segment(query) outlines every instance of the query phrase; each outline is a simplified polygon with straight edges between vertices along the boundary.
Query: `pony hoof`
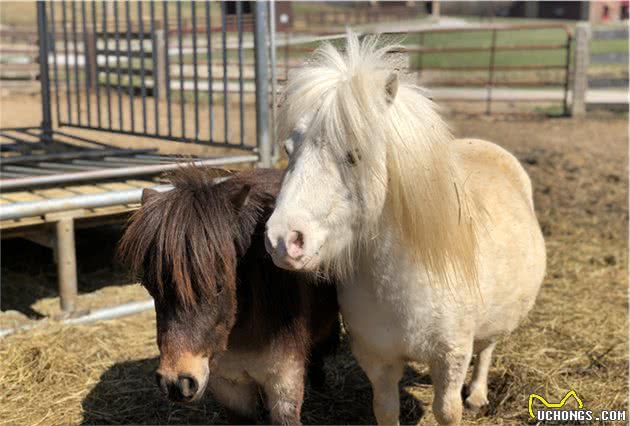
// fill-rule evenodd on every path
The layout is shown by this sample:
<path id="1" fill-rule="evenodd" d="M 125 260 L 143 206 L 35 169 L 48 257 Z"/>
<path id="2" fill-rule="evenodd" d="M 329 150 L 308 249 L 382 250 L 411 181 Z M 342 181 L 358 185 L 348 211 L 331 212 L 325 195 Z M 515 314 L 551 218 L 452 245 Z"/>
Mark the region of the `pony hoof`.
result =
<path id="1" fill-rule="evenodd" d="M 485 406 L 489 404 L 488 397 L 480 392 L 478 393 L 472 393 L 465 399 L 464 403 L 467 409 L 474 410 L 478 410 Z"/>

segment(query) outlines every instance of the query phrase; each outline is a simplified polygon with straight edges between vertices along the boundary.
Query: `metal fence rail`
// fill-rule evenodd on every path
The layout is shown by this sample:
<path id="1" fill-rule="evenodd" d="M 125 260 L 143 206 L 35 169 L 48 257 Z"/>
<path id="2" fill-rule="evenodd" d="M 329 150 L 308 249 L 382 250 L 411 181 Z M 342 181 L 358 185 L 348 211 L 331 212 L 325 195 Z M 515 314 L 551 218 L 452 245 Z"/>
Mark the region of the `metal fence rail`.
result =
<path id="1" fill-rule="evenodd" d="M 590 87 L 599 87 L 608 88 L 613 87 L 624 88 L 628 88 L 628 70 L 629 56 L 628 51 L 618 50 L 619 51 L 599 52 L 594 52 L 589 54 L 589 62 L 593 71 L 599 71 L 589 76 L 588 83 Z M 591 44 L 596 43 L 602 40 L 628 40 L 629 35 L 629 31 L 627 26 L 620 27 L 598 28 L 592 30 L 591 39 Z"/>
<path id="2" fill-rule="evenodd" d="M 4 27 L 0 27 L 0 79 L 5 87 L 12 85 L 14 86 L 21 82 L 33 82 L 39 77 L 39 69 L 37 59 L 38 54 L 37 43 L 37 33 L 33 30 L 27 30 L 19 28 L 13 28 L 9 30 Z"/>
<path id="3" fill-rule="evenodd" d="M 419 2 L 413 5 L 395 6 L 384 4 L 380 7 L 376 8 L 366 2 L 364 6 L 356 4 L 351 7 L 344 10 L 331 10 L 308 12 L 295 16 L 303 19 L 306 27 L 310 29 L 317 27 L 329 29 L 335 25 L 338 29 L 349 25 L 358 25 L 377 22 L 406 20 L 416 18 L 420 16 L 426 15 L 427 11 L 423 4 Z"/>
<path id="4" fill-rule="evenodd" d="M 475 96 L 461 97 L 462 101 L 480 101 L 486 103 L 486 113 L 492 113 L 492 103 L 499 100 L 493 94 L 494 88 L 512 88 L 527 89 L 556 87 L 559 91 L 563 114 L 569 114 L 569 85 L 571 78 L 571 53 L 573 38 L 572 30 L 567 25 L 554 23 L 552 24 L 526 24 L 520 25 L 486 24 L 452 28 L 433 27 L 403 32 L 388 32 L 383 35 L 403 42 L 404 48 L 393 53 L 407 53 L 410 59 L 407 65 L 407 71 L 416 74 L 421 84 L 426 84 L 430 87 L 458 87 L 475 89 Z M 283 71 L 280 78 L 286 79 L 291 68 L 300 66 L 304 57 L 315 49 L 317 43 L 310 39 L 303 42 L 291 41 L 291 34 L 285 33 L 281 56 Z M 539 31 L 557 30 L 558 35 L 557 40 L 527 43 L 505 43 L 500 40 L 500 34 L 516 31 L 528 31 L 535 37 Z M 560 52 L 557 56 L 561 60 L 551 63 L 541 63 L 535 59 L 514 64 L 500 64 L 499 55 L 519 51 L 525 54 L 547 52 Z M 472 53 L 487 56 L 487 61 L 476 64 L 471 64 L 461 61 L 455 65 L 432 60 L 437 54 L 444 58 L 451 58 Z M 431 46 L 428 42 L 431 37 L 439 36 L 445 34 L 461 34 L 462 45 L 443 45 Z M 516 101 L 550 101 L 547 97 L 528 96 L 522 99 L 512 99 Z M 469 36 L 480 38 L 487 35 L 487 42 L 474 45 L 468 40 Z M 485 89 L 485 97 L 476 96 L 480 89 Z M 448 100 L 459 100 L 450 95 Z M 344 34 L 339 34 L 336 38 L 343 38 Z M 330 39 L 335 37 L 326 36 L 321 38 Z M 528 78 L 523 78 L 522 74 L 526 74 Z"/>
<path id="5" fill-rule="evenodd" d="M 484 101 L 486 105 L 486 113 L 490 114 L 492 110 L 492 92 L 495 87 L 546 87 L 553 86 L 560 87 L 563 92 L 562 103 L 563 114 L 568 115 L 568 101 L 570 74 L 572 34 L 570 29 L 564 24 L 530 24 L 528 25 L 485 25 L 471 28 L 453 29 L 443 29 L 437 28 L 418 32 L 420 45 L 407 47 L 406 52 L 419 54 L 416 60 L 410 63 L 410 69 L 419 73 L 426 71 L 445 71 L 458 74 L 430 82 L 436 86 L 448 86 L 486 87 L 486 96 Z M 426 48 L 422 45 L 427 36 L 434 34 L 452 33 L 453 32 L 473 34 L 478 33 L 490 33 L 490 46 L 474 46 Z M 454 66 L 427 65 L 423 63 L 427 55 L 438 54 L 446 54 L 451 55 L 471 52 L 488 53 L 488 64 L 477 66 Z M 546 30 L 557 30 L 561 35 L 558 41 L 542 43 L 512 44 L 500 44 L 497 37 L 502 33 L 517 31 L 528 31 L 532 34 Z M 520 52 L 527 54 L 549 51 L 560 51 L 560 57 L 565 60 L 553 64 L 541 63 L 535 60 L 530 63 L 499 65 L 497 55 L 501 52 Z M 499 72 L 510 74 L 519 71 L 523 72 L 556 71 L 560 78 L 538 77 L 534 79 L 520 79 L 507 76 L 499 80 L 497 76 Z M 476 81 L 466 81 L 461 77 L 472 71 L 480 71 L 486 74 Z"/>

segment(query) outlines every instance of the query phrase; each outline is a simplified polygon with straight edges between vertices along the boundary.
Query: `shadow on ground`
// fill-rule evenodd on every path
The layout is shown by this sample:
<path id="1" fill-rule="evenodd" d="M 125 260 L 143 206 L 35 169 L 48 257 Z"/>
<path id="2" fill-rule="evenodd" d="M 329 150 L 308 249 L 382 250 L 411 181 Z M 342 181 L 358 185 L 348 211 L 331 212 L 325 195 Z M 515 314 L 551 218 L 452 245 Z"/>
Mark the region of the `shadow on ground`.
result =
<path id="1" fill-rule="evenodd" d="M 226 420 L 223 410 L 208 394 L 202 402 L 190 405 L 171 403 L 161 395 L 153 379 L 159 361 L 157 357 L 117 363 L 109 368 L 100 378 L 98 383 L 83 400 L 83 424 L 225 424 Z M 344 347 L 337 356 L 336 362 L 329 362 L 327 366 L 327 383 L 325 392 L 315 392 L 307 384 L 306 395 L 303 407 L 302 420 L 305 424 L 375 424 L 371 406 L 371 387 L 366 377 L 348 353 L 348 348 Z M 423 403 L 404 390 L 405 385 L 430 384 L 429 376 L 419 376 L 413 369 L 407 368 L 401 383 L 401 424 L 417 424 L 424 413 Z M 265 422 L 266 415 L 261 408 L 259 421 Z"/>

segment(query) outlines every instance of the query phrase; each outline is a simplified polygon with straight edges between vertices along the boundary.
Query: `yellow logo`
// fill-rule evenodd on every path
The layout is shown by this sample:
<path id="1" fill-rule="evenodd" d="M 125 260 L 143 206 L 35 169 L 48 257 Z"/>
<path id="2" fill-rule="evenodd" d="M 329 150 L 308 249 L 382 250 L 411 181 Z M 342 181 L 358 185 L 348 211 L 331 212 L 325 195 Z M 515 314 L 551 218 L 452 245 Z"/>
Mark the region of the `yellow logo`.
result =
<path id="1" fill-rule="evenodd" d="M 554 409 L 561 408 L 565 405 L 569 398 L 572 397 L 577 401 L 578 405 L 578 409 L 583 409 L 583 404 L 582 400 L 578 397 L 576 392 L 574 390 L 570 390 L 562 399 L 559 403 L 550 403 L 543 397 L 537 394 L 530 394 L 529 399 L 528 407 L 530 416 L 534 419 L 536 419 L 533 409 L 533 401 L 536 399 L 540 401 L 545 407 Z"/>

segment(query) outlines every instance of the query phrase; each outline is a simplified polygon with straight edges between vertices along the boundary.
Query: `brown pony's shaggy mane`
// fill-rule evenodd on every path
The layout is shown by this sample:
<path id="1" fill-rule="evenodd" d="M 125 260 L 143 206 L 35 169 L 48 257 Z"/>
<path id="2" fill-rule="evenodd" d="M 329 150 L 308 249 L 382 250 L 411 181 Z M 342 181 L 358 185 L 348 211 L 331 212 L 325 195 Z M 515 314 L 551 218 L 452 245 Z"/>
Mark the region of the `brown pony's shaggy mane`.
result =
<path id="1" fill-rule="evenodd" d="M 141 280 L 157 302 L 172 295 L 186 308 L 194 308 L 199 301 L 213 300 L 226 287 L 235 288 L 237 256 L 247 251 L 259 215 L 275 194 L 269 194 L 258 178 L 256 170 L 245 172 L 219 183 L 214 183 L 212 169 L 186 165 L 171 173 L 168 178 L 175 188 L 167 192 L 151 196 L 131 218 L 119 246 L 119 255 L 137 277 L 142 275 Z"/>

